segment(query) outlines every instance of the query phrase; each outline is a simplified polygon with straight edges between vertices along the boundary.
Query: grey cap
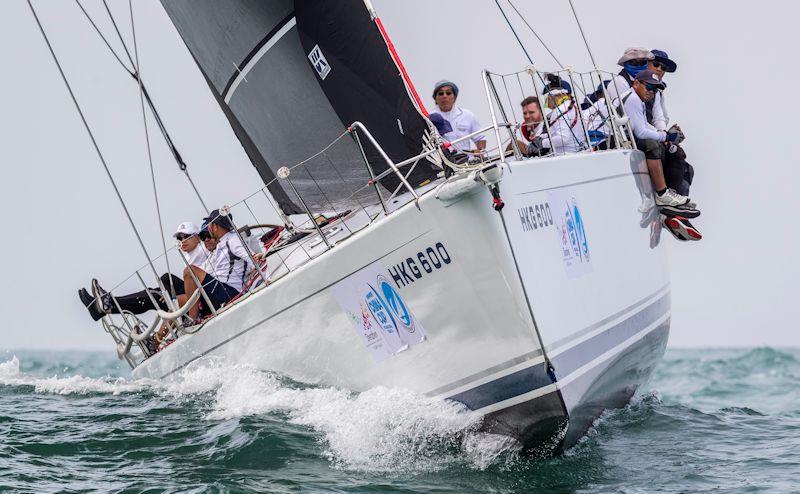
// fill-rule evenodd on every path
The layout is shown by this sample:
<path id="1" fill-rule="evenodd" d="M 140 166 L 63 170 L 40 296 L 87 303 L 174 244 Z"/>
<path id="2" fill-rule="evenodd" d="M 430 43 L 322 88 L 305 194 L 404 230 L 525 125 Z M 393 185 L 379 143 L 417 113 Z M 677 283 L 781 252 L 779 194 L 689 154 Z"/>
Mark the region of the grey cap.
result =
<path id="1" fill-rule="evenodd" d="M 633 60 L 652 60 L 655 58 L 652 52 L 646 48 L 640 47 L 631 47 L 626 49 L 623 55 L 619 60 L 617 64 L 621 66 L 627 62 Z"/>
<path id="2" fill-rule="evenodd" d="M 435 99 L 437 93 L 442 87 L 449 86 L 452 88 L 453 92 L 456 97 L 458 96 L 459 90 L 457 85 L 451 81 L 447 80 L 441 80 L 435 84 L 433 91 L 433 98 Z"/>

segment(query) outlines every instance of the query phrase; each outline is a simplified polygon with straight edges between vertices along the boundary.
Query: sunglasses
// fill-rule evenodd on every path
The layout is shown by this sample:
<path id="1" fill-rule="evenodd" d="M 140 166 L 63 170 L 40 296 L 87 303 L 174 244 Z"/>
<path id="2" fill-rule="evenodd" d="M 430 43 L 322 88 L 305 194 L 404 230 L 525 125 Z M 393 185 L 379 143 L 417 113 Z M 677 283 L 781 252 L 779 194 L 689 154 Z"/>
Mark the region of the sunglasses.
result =
<path id="1" fill-rule="evenodd" d="M 192 237 L 194 235 L 185 234 L 179 233 L 181 234 L 176 234 L 175 237 L 177 240 L 182 241 Z"/>
<path id="2" fill-rule="evenodd" d="M 208 233 L 202 232 L 198 235 L 200 239 L 200 240 L 204 241 L 209 240 L 212 238 L 210 234 Z"/>
<path id="3" fill-rule="evenodd" d="M 654 68 L 662 70 L 666 70 L 667 68 L 666 64 L 662 63 L 663 62 L 653 61 L 655 62 L 651 62 Z"/>
<path id="4" fill-rule="evenodd" d="M 437 96 L 450 95 L 455 94 L 451 91 L 438 91 L 436 94 Z"/>
<path id="5" fill-rule="evenodd" d="M 654 85 L 648 84 L 650 83 L 645 83 L 646 90 L 649 91 L 656 92 L 661 90 L 662 89 L 661 86 Z"/>
<path id="6" fill-rule="evenodd" d="M 631 60 L 627 63 L 633 66 L 643 66 L 647 64 L 649 62 L 648 61 L 643 59 L 640 59 L 636 60 Z"/>

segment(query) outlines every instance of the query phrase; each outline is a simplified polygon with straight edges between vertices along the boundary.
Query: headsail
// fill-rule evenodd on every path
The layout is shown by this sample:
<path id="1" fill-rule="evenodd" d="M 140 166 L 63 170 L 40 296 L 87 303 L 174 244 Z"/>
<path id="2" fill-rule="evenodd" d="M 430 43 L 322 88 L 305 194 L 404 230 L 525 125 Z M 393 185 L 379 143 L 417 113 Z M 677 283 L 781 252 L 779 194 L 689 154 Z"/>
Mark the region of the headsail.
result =
<path id="1" fill-rule="evenodd" d="M 196 61 L 234 130 L 265 183 L 272 181 L 278 168 L 293 165 L 317 153 L 339 137 L 353 121 L 359 120 L 367 126 L 390 157 L 398 162 L 422 152 L 427 124 L 412 102 L 397 68 L 378 29 L 361 0 L 316 1 L 310 0 L 233 0 L 222 2 L 211 0 L 162 0 L 162 4 Z M 347 208 L 377 199 L 367 188 L 354 197 L 354 192 L 364 186 L 370 178 L 359 149 L 347 135 L 327 151 L 292 173 L 291 181 L 313 212 Z M 302 213 L 290 188 L 281 180 L 270 184 L 270 191 L 285 214 Z M 433 177 L 436 171 L 423 159 L 408 180 L 413 186 Z M 386 170 L 388 166 L 366 142 L 367 157 L 376 174 Z M 390 189 L 400 183 L 392 175 L 381 182 Z"/>

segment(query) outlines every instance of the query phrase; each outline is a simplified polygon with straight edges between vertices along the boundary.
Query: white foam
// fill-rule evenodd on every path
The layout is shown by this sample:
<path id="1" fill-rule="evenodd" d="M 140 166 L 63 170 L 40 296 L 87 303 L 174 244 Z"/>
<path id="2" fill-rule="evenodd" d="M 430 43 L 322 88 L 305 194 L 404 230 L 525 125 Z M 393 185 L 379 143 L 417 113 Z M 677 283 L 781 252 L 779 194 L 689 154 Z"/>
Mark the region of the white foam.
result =
<path id="1" fill-rule="evenodd" d="M 134 392 L 153 386 L 152 381 L 138 380 L 128 380 L 121 378 L 104 377 L 100 378 L 91 378 L 79 376 L 60 377 L 56 375 L 44 378 L 28 375 L 20 371 L 20 361 L 15 355 L 10 361 L 0 363 L 0 385 L 15 386 L 33 386 L 36 393 L 47 393 L 64 395 L 75 394 L 102 393 L 114 394 Z"/>
<path id="2" fill-rule="evenodd" d="M 166 386 L 170 393 L 207 392 L 216 387 L 213 406 L 205 419 L 220 420 L 277 412 L 288 415 L 290 423 L 311 428 L 318 433 L 330 459 L 337 466 L 365 471 L 427 471 L 439 469 L 453 462 L 472 463 L 479 468 L 485 468 L 499 453 L 498 448 L 472 447 L 473 454 L 465 457 L 459 443 L 474 434 L 482 415 L 465 409 L 462 405 L 426 397 L 406 390 L 378 387 L 358 394 L 335 388 L 299 388 L 286 385 L 277 376 L 244 366 L 227 366 L 219 362 L 207 362 L 183 372 L 177 381 Z M 510 447 L 505 442 L 503 452 Z"/>
<path id="3" fill-rule="evenodd" d="M 113 395 L 147 390 L 171 398 L 192 398 L 209 396 L 212 408 L 203 419 L 215 421 L 277 412 L 285 415 L 290 423 L 309 428 L 318 433 L 319 439 L 332 463 L 337 467 L 363 471 L 416 472 L 437 470 L 456 463 L 479 469 L 485 469 L 504 453 L 518 449 L 518 444 L 505 438 L 476 432 L 481 420 L 481 414 L 470 411 L 459 404 L 431 398 L 400 389 L 378 387 L 358 394 L 332 387 L 305 387 L 286 382 L 277 375 L 241 365 L 230 365 L 218 359 L 200 359 L 172 378 L 164 381 L 116 378 L 91 378 L 76 376 L 39 378 L 21 373 L 19 360 L 15 357 L 8 362 L 0 363 L 0 385 L 32 385 L 36 393 L 69 394 L 106 393 Z"/>

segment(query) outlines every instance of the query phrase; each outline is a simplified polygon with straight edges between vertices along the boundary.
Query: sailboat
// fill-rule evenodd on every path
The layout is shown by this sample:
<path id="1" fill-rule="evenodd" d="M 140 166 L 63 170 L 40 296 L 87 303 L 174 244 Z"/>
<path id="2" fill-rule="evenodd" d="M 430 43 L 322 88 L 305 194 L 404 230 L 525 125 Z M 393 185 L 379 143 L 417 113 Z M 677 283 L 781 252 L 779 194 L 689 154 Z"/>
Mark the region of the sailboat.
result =
<path id="1" fill-rule="evenodd" d="M 511 438 L 525 448 L 547 447 L 556 452 L 573 445 L 605 409 L 624 406 L 648 378 L 664 352 L 670 328 L 670 284 L 660 225 L 646 205 L 652 193 L 643 154 L 634 147 L 623 118 L 608 121 L 615 143 L 604 150 L 587 146 L 578 152 L 527 158 L 512 142 L 517 126 L 494 81 L 499 74 L 481 73 L 493 122 L 483 130 L 496 147 L 458 164 L 447 150 L 450 145 L 437 132 L 370 1 L 230 0 L 223 4 L 185 0 L 161 0 L 164 7 L 264 184 L 263 191 L 284 220 L 264 235 L 266 267 L 240 298 L 197 324 L 184 322 L 185 307 L 158 313 L 154 322 L 102 320 L 136 377 L 164 379 L 211 357 L 283 374 L 296 380 L 362 391 L 378 386 L 401 387 L 423 395 L 454 401 L 484 415 L 482 430 Z M 138 344 L 164 321 L 172 321 L 177 339 L 153 355 Z M 541 73 L 530 66 L 514 75 L 529 75 L 532 94 L 541 94 Z"/>

